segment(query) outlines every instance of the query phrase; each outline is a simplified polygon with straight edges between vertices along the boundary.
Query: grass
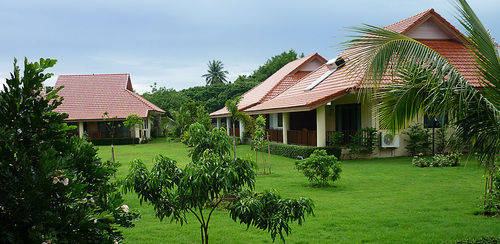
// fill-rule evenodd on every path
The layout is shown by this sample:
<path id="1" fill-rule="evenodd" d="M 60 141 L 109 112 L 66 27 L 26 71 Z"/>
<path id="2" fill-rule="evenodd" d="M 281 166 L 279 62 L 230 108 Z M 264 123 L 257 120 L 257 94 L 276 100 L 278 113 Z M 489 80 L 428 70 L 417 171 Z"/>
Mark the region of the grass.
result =
<path id="1" fill-rule="evenodd" d="M 293 233 L 285 239 L 290 243 L 360 243 L 364 242 L 387 243 L 450 243 L 456 240 L 500 235 L 500 218 L 495 218 L 473 215 L 480 205 L 483 183 L 482 175 L 483 171 L 474 160 L 462 161 L 462 166 L 441 168 L 419 168 L 411 165 L 411 157 L 402 157 L 386 159 L 356 160 L 347 160 L 343 162 L 341 177 L 332 187 L 313 188 L 306 178 L 294 168 L 294 160 L 272 155 L 272 175 L 258 175 L 256 182 L 256 190 L 275 189 L 284 197 L 293 198 L 302 196 L 312 198 L 315 204 L 315 216 L 308 216 L 302 226 L 292 225 Z M 166 219 L 162 222 L 155 218 L 153 208 L 146 204 L 140 205 L 136 195 L 130 193 L 125 196 L 126 202 L 132 210 L 140 212 L 142 216 L 134 228 L 123 229 L 125 243 L 200 243 L 200 231 L 198 223 L 192 216 L 188 214 L 188 223 L 183 226 Z M 152 160 L 156 154 L 163 154 L 178 161 L 180 166 L 190 162 L 187 156 L 188 148 L 182 144 L 157 140 L 149 144 L 115 146 L 116 159 L 122 163 L 116 178 L 122 178 L 127 174 L 130 161 L 139 157 L 150 169 L 153 164 Z M 227 211 L 219 210 L 215 212 L 209 228 L 210 242 L 215 243 L 272 243 L 269 233 L 236 223 L 231 220 Z M 238 146 L 238 156 L 243 157 L 254 158 L 254 152 L 247 146 Z M 110 146 L 100 146 L 99 153 L 103 159 L 110 159 Z"/>

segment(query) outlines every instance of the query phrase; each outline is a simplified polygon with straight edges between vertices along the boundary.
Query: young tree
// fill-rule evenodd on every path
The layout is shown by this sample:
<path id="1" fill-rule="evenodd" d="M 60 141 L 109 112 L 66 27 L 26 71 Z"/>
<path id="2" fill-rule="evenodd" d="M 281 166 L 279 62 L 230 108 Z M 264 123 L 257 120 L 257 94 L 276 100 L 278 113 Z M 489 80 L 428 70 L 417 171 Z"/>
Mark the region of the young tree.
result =
<path id="1" fill-rule="evenodd" d="M 363 76 L 366 82 L 375 85 L 376 98 L 384 101 L 379 105 L 381 127 L 397 130 L 403 129 L 420 114 L 426 113 L 432 116 L 447 115 L 453 126 L 457 128 L 454 136 L 461 138 L 465 144 L 470 144 L 472 151 L 478 153 L 480 162 L 484 165 L 487 171 L 485 186 L 485 195 L 493 193 L 493 181 L 495 169 L 495 159 L 500 149 L 500 58 L 498 48 L 487 30 L 469 5 L 466 0 L 457 0 L 456 8 L 459 14 L 458 18 L 465 32 L 466 38 L 465 47 L 469 49 L 476 61 L 477 73 L 484 89 L 480 90 L 475 89 L 458 70 L 439 53 L 420 42 L 402 34 L 391 31 L 387 29 L 368 25 L 352 29 L 360 35 L 346 43 L 352 52 L 349 56 L 352 68 L 364 70 Z M 398 77 L 391 86 L 382 81 L 383 76 L 392 71 Z M 384 84 L 383 90 L 379 89 Z"/>
<path id="2" fill-rule="evenodd" d="M 194 149 L 191 153 L 192 161 L 184 169 L 180 169 L 175 161 L 161 155 L 157 157 L 155 165 L 150 172 L 140 160 L 133 160 L 129 173 L 126 178 L 124 187 L 125 191 L 136 191 L 141 202 L 148 202 L 152 204 L 160 221 L 167 217 L 177 221 L 182 225 L 186 222 L 186 213 L 192 213 L 199 222 L 202 243 L 209 243 L 209 225 L 213 212 L 227 195 L 237 195 L 236 200 L 230 208 L 230 216 L 236 221 L 257 227 L 270 232 L 273 240 L 278 233 L 284 241 L 283 231 L 288 235 L 291 230 L 288 222 L 297 221 L 301 224 L 306 214 L 313 214 L 313 204 L 311 200 L 302 198 L 298 200 L 288 199 L 283 199 L 275 193 L 258 194 L 242 189 L 246 187 L 254 189 L 255 179 L 254 162 L 238 158 L 234 159 L 230 157 L 230 143 L 224 129 L 214 129 L 208 132 L 199 124 L 193 124 L 190 128 Z M 271 210 L 266 206 L 272 206 Z"/>
<path id="3" fill-rule="evenodd" d="M 328 155 L 325 150 L 316 150 L 307 158 L 302 160 L 296 161 L 295 165 L 298 170 L 303 172 L 310 182 L 314 182 L 318 185 L 327 185 L 329 181 L 333 182 L 340 178 L 341 168 L 341 162 L 333 155 Z"/>
<path id="4" fill-rule="evenodd" d="M 259 115 L 256 120 L 256 125 L 253 132 L 253 139 L 254 149 L 256 153 L 256 163 L 258 163 L 258 152 L 264 150 L 267 146 L 267 142 L 265 136 L 265 119 L 263 116 Z M 262 160 L 263 164 L 263 174 L 266 174 L 265 158 L 264 156 Z M 269 173 L 271 173 L 270 170 L 270 162 L 269 165 Z"/>
<path id="5" fill-rule="evenodd" d="M 131 114 L 127 116 L 125 122 L 124 120 L 123 125 L 131 130 L 134 130 L 134 135 L 132 138 L 133 144 L 135 144 L 135 126 L 138 125 L 143 125 L 144 123 L 143 119 L 136 114 Z"/>
<path id="6" fill-rule="evenodd" d="M 104 112 L 102 117 L 103 117 L 106 127 L 111 136 L 111 148 L 112 160 L 113 164 L 115 162 L 114 151 L 114 139 L 115 131 L 117 127 L 120 127 L 120 124 L 116 124 L 116 120 L 117 118 L 116 116 L 112 117 L 109 117 L 109 113 L 108 112 Z"/>
<path id="7" fill-rule="evenodd" d="M 224 70 L 224 66 L 222 62 L 218 60 L 211 60 L 213 61 L 209 61 L 208 66 L 207 74 L 202 75 L 206 80 L 206 84 L 208 85 L 212 85 L 220 83 L 226 83 L 227 81 L 226 75 L 228 74 L 228 71 Z"/>
<path id="8" fill-rule="evenodd" d="M 137 214 L 132 214 L 123 201 L 116 182 L 111 181 L 111 177 L 117 169 L 117 165 L 111 162 L 102 162 L 92 144 L 75 136 L 68 140 L 68 131 L 75 127 L 69 127 L 63 120 L 69 116 L 52 111 L 63 101 L 56 94 L 62 86 L 45 95 L 42 83 L 53 75 L 42 72 L 46 69 L 52 67 L 57 61 L 49 59 L 41 59 L 33 64 L 25 60 L 23 77 L 15 61 L 13 72 L 0 93 L 0 167 L 0 243 L 40 243 L 44 242 L 73 243 L 111 243 L 122 239 L 118 226 L 132 226 L 131 220 L 137 218 Z"/>

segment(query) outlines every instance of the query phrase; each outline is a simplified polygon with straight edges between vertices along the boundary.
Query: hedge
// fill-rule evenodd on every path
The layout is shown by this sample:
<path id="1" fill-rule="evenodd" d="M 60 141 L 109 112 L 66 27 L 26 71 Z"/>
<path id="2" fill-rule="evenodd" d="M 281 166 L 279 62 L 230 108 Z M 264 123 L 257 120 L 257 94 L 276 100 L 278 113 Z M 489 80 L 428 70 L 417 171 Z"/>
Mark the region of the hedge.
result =
<path id="1" fill-rule="evenodd" d="M 279 155 L 290 158 L 296 159 L 299 157 L 306 158 L 308 157 L 317 149 L 327 150 L 326 151 L 328 155 L 334 155 L 339 159 L 341 155 L 341 148 L 332 146 L 324 147 L 305 146 L 270 142 L 269 145 L 270 153 L 275 155 Z"/>
<path id="2" fill-rule="evenodd" d="M 96 138 L 94 139 L 90 139 L 90 142 L 95 145 L 111 145 L 112 139 L 110 138 Z M 113 140 L 113 144 L 116 145 L 124 145 L 133 144 L 132 142 L 132 138 L 114 138 Z M 133 143 L 138 144 L 139 144 L 139 138 L 134 138 L 135 142 Z"/>

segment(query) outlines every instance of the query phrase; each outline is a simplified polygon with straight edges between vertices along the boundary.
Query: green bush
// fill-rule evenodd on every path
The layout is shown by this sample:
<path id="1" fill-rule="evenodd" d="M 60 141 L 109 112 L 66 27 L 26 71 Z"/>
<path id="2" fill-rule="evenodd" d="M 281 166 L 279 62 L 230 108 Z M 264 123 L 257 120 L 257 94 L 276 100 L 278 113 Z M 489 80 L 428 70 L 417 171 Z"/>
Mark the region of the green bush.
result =
<path id="1" fill-rule="evenodd" d="M 113 141 L 113 145 L 124 145 L 133 144 L 132 142 L 132 138 L 114 138 L 113 140 L 110 138 L 97 138 L 93 139 L 90 139 L 90 143 L 91 141 L 93 145 L 111 145 L 111 144 Z M 134 144 L 138 144 L 139 142 L 139 138 L 134 138 L 135 141 Z"/>
<path id="2" fill-rule="evenodd" d="M 431 136 L 429 131 L 425 129 L 424 129 L 422 124 L 416 124 L 412 126 L 411 126 L 406 130 L 402 133 L 405 134 L 409 137 L 408 141 L 406 138 L 405 140 L 407 143 L 406 149 L 410 154 L 411 155 L 416 155 L 420 153 L 425 154 L 427 154 L 432 143 L 430 139 L 431 139 Z"/>
<path id="3" fill-rule="evenodd" d="M 56 60 L 40 59 L 40 62 L 30 63 L 26 59 L 23 73 L 15 63 L 15 69 L 0 92 L 0 232 L 0 243 L 115 243 L 122 240 L 121 227 L 133 227 L 132 220 L 139 216 L 129 211 L 119 190 L 119 184 L 113 177 L 117 170 L 118 164 L 100 159 L 97 153 L 98 149 L 84 139 L 74 136 L 69 139 L 68 131 L 74 130 L 75 126 L 69 126 L 63 121 L 69 116 L 54 111 L 61 103 L 61 98 L 55 95 L 62 87 L 53 90 L 46 95 L 42 83 L 52 75 L 43 73 L 45 68 L 51 68 Z"/>
<path id="4" fill-rule="evenodd" d="M 456 153 L 452 154 L 446 155 L 439 154 L 432 157 L 426 157 L 421 154 L 414 156 L 412 161 L 412 165 L 419 167 L 450 167 L 459 166 L 459 162 L 460 154 Z"/>
<path id="5" fill-rule="evenodd" d="M 371 155 L 374 151 L 377 140 L 377 129 L 370 127 L 366 127 L 357 131 L 351 138 L 351 142 L 347 146 L 349 149 L 349 155 Z"/>
<path id="6" fill-rule="evenodd" d="M 325 150 L 315 150 L 308 158 L 301 160 L 295 162 L 295 165 L 298 170 L 303 172 L 310 182 L 314 182 L 320 185 L 327 185 L 329 181 L 333 182 L 340 178 L 341 166 L 340 161 L 333 155 L 329 156 Z"/>
<path id="7" fill-rule="evenodd" d="M 271 154 L 278 155 L 290 158 L 296 159 L 300 157 L 303 158 L 307 158 L 317 149 L 325 150 L 328 155 L 333 155 L 340 159 L 341 153 L 341 148 L 328 146 L 329 147 L 320 147 L 306 146 L 287 144 L 273 142 L 269 142 L 269 148 Z M 267 148 L 264 148 L 263 151 L 267 151 Z M 253 148 L 253 142 L 252 144 Z"/>
<path id="8" fill-rule="evenodd" d="M 495 244 L 500 243 L 500 238 L 496 237 L 483 237 L 481 238 L 476 238 L 464 240 L 457 241 L 456 244 Z"/>
<path id="9" fill-rule="evenodd" d="M 342 132 L 338 131 L 331 134 L 330 139 L 328 142 L 328 145 L 331 146 L 336 147 L 340 147 L 342 142 L 341 141 L 344 136 L 344 134 Z"/>
<path id="10" fill-rule="evenodd" d="M 491 216 L 500 215 L 500 169 L 498 166 L 494 175 L 493 180 L 493 192 L 490 194 L 488 194 L 485 200 L 484 214 L 487 215 Z"/>

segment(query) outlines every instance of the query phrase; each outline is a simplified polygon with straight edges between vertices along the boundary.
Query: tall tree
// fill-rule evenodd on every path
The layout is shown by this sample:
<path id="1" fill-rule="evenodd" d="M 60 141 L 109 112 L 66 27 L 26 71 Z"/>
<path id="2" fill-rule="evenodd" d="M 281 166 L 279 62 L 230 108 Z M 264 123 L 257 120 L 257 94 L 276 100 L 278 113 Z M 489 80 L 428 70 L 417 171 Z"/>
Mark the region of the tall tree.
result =
<path id="1" fill-rule="evenodd" d="M 228 74 L 228 71 L 224 70 L 224 66 L 222 62 L 218 60 L 211 60 L 213 61 L 209 61 L 208 66 L 207 74 L 205 74 L 201 77 L 204 77 L 206 81 L 206 85 L 211 85 L 221 83 L 226 83 L 227 79 L 226 75 Z"/>
<path id="2" fill-rule="evenodd" d="M 465 0 L 457 0 L 458 19 L 465 31 L 467 41 L 466 46 L 475 58 L 478 70 L 477 75 L 484 88 L 480 90 L 475 89 L 451 63 L 438 53 L 422 43 L 407 36 L 382 28 L 369 25 L 352 28 L 358 35 L 353 39 L 344 43 L 349 45 L 351 68 L 364 70 L 364 82 L 372 82 L 375 86 L 374 98 L 384 101 L 379 105 L 381 127 L 397 130 L 402 129 L 424 112 L 430 115 L 435 116 L 446 114 L 457 129 L 455 136 L 462 138 L 465 143 L 471 143 L 473 151 L 478 153 L 480 162 L 486 167 L 487 171 L 485 190 L 485 195 L 493 192 L 493 176 L 495 168 L 495 158 L 500 150 L 500 113 L 499 109 L 500 101 L 500 57 L 498 48 L 485 27 Z M 382 86 L 381 79 L 392 72 L 397 77 L 392 84 Z"/>
<path id="3" fill-rule="evenodd" d="M 45 69 L 53 67 L 57 60 L 41 58 L 39 62 L 24 62 L 24 73 L 15 62 L 13 71 L 0 92 L 0 243 L 113 243 L 122 239 L 118 226 L 132 227 L 131 220 L 137 218 L 137 214 L 130 213 L 127 205 L 122 205 L 124 201 L 118 189 L 118 183 L 110 179 L 119 166 L 111 162 L 104 162 L 98 157 L 97 150 L 92 144 L 75 136 L 67 139 L 69 130 L 76 129 L 63 121 L 69 115 L 53 112 L 63 100 L 55 94 L 63 87 L 55 89 L 46 94 L 41 83 L 51 77 L 51 73 L 44 73 Z"/>

